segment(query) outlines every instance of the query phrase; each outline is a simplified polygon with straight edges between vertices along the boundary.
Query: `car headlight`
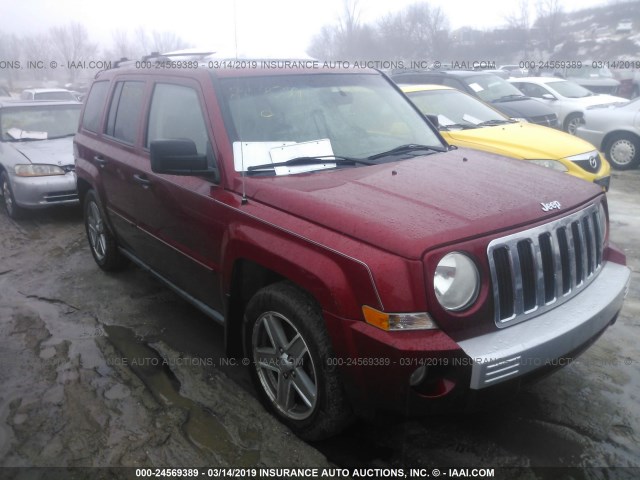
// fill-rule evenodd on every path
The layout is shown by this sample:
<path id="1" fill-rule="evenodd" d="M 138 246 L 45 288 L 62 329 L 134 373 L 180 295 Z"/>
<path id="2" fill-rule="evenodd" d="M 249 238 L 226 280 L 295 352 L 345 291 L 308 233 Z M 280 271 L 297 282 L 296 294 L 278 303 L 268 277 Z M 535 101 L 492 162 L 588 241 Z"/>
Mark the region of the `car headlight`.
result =
<path id="1" fill-rule="evenodd" d="M 436 298 L 444 309 L 451 311 L 458 311 L 466 309 L 474 303 L 478 296 L 480 284 L 480 278 L 478 270 L 474 262 L 465 254 L 458 252 L 453 252 L 446 255 L 441 259 L 436 268 L 434 274 L 433 282 Z"/>
<path id="2" fill-rule="evenodd" d="M 60 167 L 55 165 L 45 164 L 21 164 L 15 166 L 14 169 L 16 175 L 22 177 L 52 176 L 53 175 L 64 175 L 65 171 Z"/>
<path id="3" fill-rule="evenodd" d="M 428 313 L 424 312 L 412 313 L 386 313 L 365 305 L 361 308 L 366 322 L 372 325 L 387 331 L 418 330 L 436 329 L 438 328 L 431 318 Z"/>
<path id="4" fill-rule="evenodd" d="M 543 159 L 538 160 L 527 160 L 536 165 L 542 166 L 548 168 L 561 172 L 568 172 L 568 168 L 559 161 L 555 160 Z"/>

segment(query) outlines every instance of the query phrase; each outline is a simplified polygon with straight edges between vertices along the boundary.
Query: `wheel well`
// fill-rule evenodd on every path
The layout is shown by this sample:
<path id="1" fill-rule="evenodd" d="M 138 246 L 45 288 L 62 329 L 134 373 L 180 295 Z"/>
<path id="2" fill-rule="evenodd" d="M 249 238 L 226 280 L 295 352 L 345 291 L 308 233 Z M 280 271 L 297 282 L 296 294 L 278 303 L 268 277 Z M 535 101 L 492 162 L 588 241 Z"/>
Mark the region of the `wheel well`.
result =
<path id="1" fill-rule="evenodd" d="M 602 150 L 606 152 L 609 146 L 609 143 L 613 137 L 620 134 L 624 134 L 628 135 L 633 138 L 636 142 L 640 142 L 640 137 L 633 132 L 624 130 L 620 130 L 607 133 L 603 139 L 602 144 Z"/>
<path id="2" fill-rule="evenodd" d="M 583 113 L 582 112 L 574 111 L 575 112 L 571 112 L 566 115 L 564 120 L 563 125 L 567 125 L 568 121 L 572 118 L 571 117 L 579 116 L 577 117 L 584 117 Z"/>
<path id="3" fill-rule="evenodd" d="M 84 199 L 86 195 L 87 192 L 91 189 L 91 185 L 85 180 L 81 178 L 77 178 L 77 186 L 78 194 L 80 201 L 80 205 L 84 205 Z"/>
<path id="4" fill-rule="evenodd" d="M 257 291 L 266 286 L 284 280 L 284 277 L 252 261 L 241 259 L 235 262 L 231 278 L 231 283 L 228 298 L 228 305 L 226 314 L 225 343 L 227 354 L 234 357 L 241 357 L 243 352 L 242 341 L 242 325 L 246 305 Z"/>

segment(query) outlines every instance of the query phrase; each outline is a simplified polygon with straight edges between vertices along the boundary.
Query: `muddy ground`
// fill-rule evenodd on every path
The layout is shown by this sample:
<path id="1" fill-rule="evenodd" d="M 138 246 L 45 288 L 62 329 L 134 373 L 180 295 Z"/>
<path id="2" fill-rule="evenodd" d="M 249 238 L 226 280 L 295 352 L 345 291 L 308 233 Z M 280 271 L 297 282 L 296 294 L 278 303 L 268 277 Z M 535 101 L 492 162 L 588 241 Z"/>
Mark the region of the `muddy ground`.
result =
<path id="1" fill-rule="evenodd" d="M 16 223 L 0 213 L 0 467 L 39 466 L 147 466 L 152 467 L 271 466 L 415 468 L 516 467 L 521 478 L 637 478 L 640 474 L 640 327 L 640 171 L 615 173 L 609 198 L 612 239 L 625 250 L 634 273 L 630 292 L 619 320 L 577 361 L 522 392 L 519 396 L 482 414 L 441 416 L 417 420 L 385 416 L 360 421 L 338 438 L 310 446 L 299 440 L 261 408 L 252 395 L 247 373 L 241 366 L 225 365 L 220 328 L 142 271 L 133 267 L 119 274 L 106 274 L 97 268 L 88 249 L 79 208 L 38 212 Z M 602 471 L 579 469 L 560 472 L 549 467 L 595 467 L 636 467 Z"/>

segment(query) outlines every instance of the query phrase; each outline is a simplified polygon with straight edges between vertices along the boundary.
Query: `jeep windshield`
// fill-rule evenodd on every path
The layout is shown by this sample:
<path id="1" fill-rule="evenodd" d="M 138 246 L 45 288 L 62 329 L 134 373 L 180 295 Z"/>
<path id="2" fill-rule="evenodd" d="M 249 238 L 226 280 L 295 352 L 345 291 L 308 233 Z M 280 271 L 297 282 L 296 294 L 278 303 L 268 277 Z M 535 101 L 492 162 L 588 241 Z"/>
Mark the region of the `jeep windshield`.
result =
<path id="1" fill-rule="evenodd" d="M 220 79 L 222 101 L 226 104 L 228 130 L 233 143 L 235 171 L 251 171 L 262 170 L 270 164 L 274 164 L 272 174 L 280 175 L 347 166 L 352 167 L 401 159 L 446 150 L 446 147 L 420 114 L 382 76 L 362 73 L 342 73 L 338 74 L 301 74 L 228 78 Z"/>

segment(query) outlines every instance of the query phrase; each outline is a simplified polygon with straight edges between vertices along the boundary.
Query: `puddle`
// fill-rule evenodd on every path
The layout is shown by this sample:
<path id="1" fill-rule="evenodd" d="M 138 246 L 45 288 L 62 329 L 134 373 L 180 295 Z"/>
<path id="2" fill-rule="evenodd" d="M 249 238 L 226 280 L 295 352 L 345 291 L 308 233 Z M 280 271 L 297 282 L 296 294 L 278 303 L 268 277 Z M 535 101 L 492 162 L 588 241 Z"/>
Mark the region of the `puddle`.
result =
<path id="1" fill-rule="evenodd" d="M 191 443 L 200 449 L 211 453 L 234 465 L 241 467 L 255 466 L 260 460 L 260 451 L 243 449 L 237 445 L 224 426 L 209 409 L 180 394 L 180 383 L 163 358 L 159 353 L 134 334 L 132 330 L 122 327 L 105 325 L 104 328 L 110 341 L 121 354 L 128 367 L 136 374 L 149 390 L 158 402 L 168 407 L 176 407 L 186 410 L 188 414 L 187 419 L 182 427 L 184 433 Z"/>

